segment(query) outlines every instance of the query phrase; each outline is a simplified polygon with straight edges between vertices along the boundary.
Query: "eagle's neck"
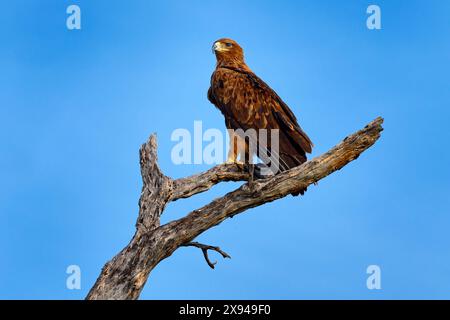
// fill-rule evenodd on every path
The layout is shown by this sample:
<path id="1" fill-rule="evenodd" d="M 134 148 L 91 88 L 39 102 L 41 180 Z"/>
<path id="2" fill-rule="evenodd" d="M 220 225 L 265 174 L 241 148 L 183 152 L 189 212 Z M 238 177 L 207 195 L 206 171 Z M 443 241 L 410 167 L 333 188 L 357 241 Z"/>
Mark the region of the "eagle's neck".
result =
<path id="1" fill-rule="evenodd" d="M 246 64 L 243 59 L 231 58 L 227 58 L 229 59 L 218 59 L 217 61 L 216 68 L 229 68 L 240 69 L 242 70 L 251 72 L 251 70 Z"/>

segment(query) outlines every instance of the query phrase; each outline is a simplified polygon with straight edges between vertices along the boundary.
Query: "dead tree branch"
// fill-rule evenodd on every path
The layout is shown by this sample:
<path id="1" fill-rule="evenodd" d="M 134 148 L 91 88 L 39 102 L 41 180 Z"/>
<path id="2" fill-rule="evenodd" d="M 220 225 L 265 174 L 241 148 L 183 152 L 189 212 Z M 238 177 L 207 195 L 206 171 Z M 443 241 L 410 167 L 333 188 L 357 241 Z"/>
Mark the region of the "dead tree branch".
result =
<path id="1" fill-rule="evenodd" d="M 205 172 L 185 178 L 174 180 L 164 175 L 157 164 L 157 147 L 156 136 L 152 135 L 140 150 L 140 162 L 143 185 L 139 205 L 139 213 L 134 236 L 128 245 L 104 266 L 98 279 L 88 294 L 87 299 L 138 299 L 150 273 L 159 262 L 168 257 L 181 246 L 193 246 L 201 249 L 209 266 L 214 269 L 214 264 L 209 259 L 207 251 L 213 250 L 218 252 L 225 258 L 230 256 L 218 248 L 191 241 L 205 231 L 219 224 L 226 219 L 252 208 L 281 198 L 304 189 L 343 167 L 357 158 L 377 141 L 382 130 L 383 118 L 377 118 L 363 129 L 349 136 L 329 151 L 297 167 L 269 178 L 253 181 L 251 189 L 246 184 L 179 219 L 160 226 L 160 217 L 169 202 L 189 197 L 208 190 L 216 184 L 226 181 L 247 181 L 250 175 L 235 165 L 219 165 Z"/>
<path id="2" fill-rule="evenodd" d="M 220 247 L 207 245 L 196 242 L 190 242 L 188 243 L 180 245 L 186 247 L 187 247 L 191 246 L 196 247 L 202 250 L 205 259 L 210 268 L 214 269 L 217 262 L 211 262 L 208 255 L 208 250 L 213 250 L 221 254 L 223 258 L 232 258 L 228 254 L 220 249 Z"/>

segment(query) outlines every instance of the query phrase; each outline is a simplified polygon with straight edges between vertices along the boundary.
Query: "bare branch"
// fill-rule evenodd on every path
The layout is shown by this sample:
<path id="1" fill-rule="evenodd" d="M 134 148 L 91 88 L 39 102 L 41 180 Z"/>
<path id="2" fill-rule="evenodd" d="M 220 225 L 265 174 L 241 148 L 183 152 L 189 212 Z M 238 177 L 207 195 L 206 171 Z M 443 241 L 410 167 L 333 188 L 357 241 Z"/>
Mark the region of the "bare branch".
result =
<path id="1" fill-rule="evenodd" d="M 159 168 L 157 161 L 157 142 L 156 135 L 152 134 L 147 142 L 140 147 L 140 164 L 143 183 L 139 205 L 139 215 L 136 225 L 138 229 L 142 227 L 147 230 L 151 230 L 159 227 L 159 220 L 160 216 L 164 210 L 166 205 L 169 201 L 172 188 L 172 180 L 164 175 Z"/>
<path id="2" fill-rule="evenodd" d="M 210 268 L 214 269 L 217 262 L 211 262 L 208 255 L 208 250 L 213 250 L 221 254 L 223 258 L 232 258 L 228 254 L 220 249 L 220 247 L 207 245 L 196 242 L 188 242 L 190 243 L 183 244 L 180 246 L 187 247 L 191 246 L 196 247 L 202 250 L 204 257 L 207 263 Z"/>
<path id="3" fill-rule="evenodd" d="M 153 134 L 147 143 L 141 147 L 141 168 L 143 179 L 143 187 L 139 205 L 139 215 L 136 232 L 132 240 L 119 254 L 106 264 L 86 299 L 137 299 L 144 286 L 151 271 L 159 262 L 168 257 L 181 246 L 194 246 L 202 249 L 209 267 L 215 266 L 208 258 L 207 251 L 212 250 L 228 256 L 217 247 L 190 242 L 205 231 L 219 224 L 224 220 L 249 209 L 300 191 L 338 170 L 357 158 L 377 141 L 382 130 L 383 118 L 377 118 L 363 129 L 349 136 L 326 153 L 290 170 L 266 179 L 252 181 L 251 188 L 246 184 L 203 207 L 193 211 L 183 218 L 160 226 L 159 219 L 167 203 L 206 191 L 216 184 L 223 181 L 239 181 L 249 179 L 249 174 L 232 165 L 219 165 L 205 172 L 183 179 L 173 180 L 163 175 L 157 165 L 156 138 Z"/>
<path id="4" fill-rule="evenodd" d="M 249 173 L 242 170 L 243 169 L 234 164 L 221 164 L 205 172 L 185 178 L 178 179 L 173 182 L 174 190 L 170 200 L 174 201 L 183 198 L 187 198 L 199 193 L 207 191 L 215 185 L 221 182 L 236 181 L 247 181 L 249 178 Z"/>

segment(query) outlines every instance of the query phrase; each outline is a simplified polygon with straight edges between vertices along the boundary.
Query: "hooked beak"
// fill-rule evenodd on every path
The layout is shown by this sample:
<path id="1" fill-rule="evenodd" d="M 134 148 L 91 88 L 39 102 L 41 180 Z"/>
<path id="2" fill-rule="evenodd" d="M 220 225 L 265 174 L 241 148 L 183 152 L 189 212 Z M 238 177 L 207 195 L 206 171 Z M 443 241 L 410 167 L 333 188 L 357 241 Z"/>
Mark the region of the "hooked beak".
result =
<path id="1" fill-rule="evenodd" d="M 223 51 L 223 47 L 221 43 L 219 42 L 215 42 L 212 47 L 212 51 L 213 53 Z"/>

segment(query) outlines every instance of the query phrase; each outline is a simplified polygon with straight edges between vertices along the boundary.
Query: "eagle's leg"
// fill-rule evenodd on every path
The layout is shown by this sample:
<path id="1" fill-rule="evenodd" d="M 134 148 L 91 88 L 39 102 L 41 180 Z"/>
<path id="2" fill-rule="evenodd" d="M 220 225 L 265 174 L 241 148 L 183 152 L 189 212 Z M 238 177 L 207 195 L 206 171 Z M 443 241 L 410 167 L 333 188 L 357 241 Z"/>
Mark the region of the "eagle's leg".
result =
<path id="1" fill-rule="evenodd" d="M 244 141 L 243 145 L 244 147 L 239 150 L 240 154 L 240 158 L 247 166 L 248 171 L 249 173 L 248 184 L 251 191 L 253 191 L 255 185 L 254 181 L 258 178 L 255 171 L 255 165 L 254 160 L 255 152 L 252 150 L 250 150 L 250 144 Z"/>
<path id="2" fill-rule="evenodd" d="M 241 150 L 243 147 L 245 151 L 245 148 L 241 140 L 234 132 L 235 131 L 231 130 L 229 132 L 230 138 L 230 142 L 228 154 L 226 163 L 229 164 L 236 164 L 239 166 L 243 166 L 244 164 L 243 162 L 238 160 L 238 156 L 241 156 L 241 160 L 243 159 L 242 156 Z"/>
<path id="3" fill-rule="evenodd" d="M 237 162 L 237 153 L 232 150 L 231 147 L 232 149 L 232 145 L 230 142 L 230 151 L 229 149 L 228 154 L 226 162 L 228 164 L 233 164 Z"/>
<path id="4" fill-rule="evenodd" d="M 255 165 L 253 162 L 253 156 L 250 151 L 250 147 L 248 143 L 241 137 L 235 134 L 233 130 L 229 130 L 230 142 L 228 154 L 226 164 L 235 164 L 244 171 L 247 166 L 249 174 L 248 184 L 251 190 L 253 189 L 255 177 L 258 177 L 255 174 Z"/>

